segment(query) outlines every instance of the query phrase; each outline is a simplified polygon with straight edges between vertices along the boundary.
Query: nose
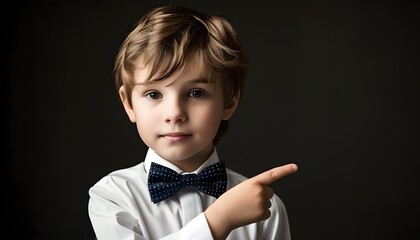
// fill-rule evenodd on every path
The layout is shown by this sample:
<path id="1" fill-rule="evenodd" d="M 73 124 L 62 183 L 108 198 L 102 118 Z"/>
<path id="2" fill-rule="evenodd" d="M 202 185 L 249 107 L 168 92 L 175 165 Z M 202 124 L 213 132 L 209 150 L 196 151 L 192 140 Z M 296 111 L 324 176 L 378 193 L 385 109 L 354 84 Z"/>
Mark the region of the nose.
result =
<path id="1" fill-rule="evenodd" d="M 186 121 L 187 119 L 187 115 L 185 109 L 185 104 L 182 100 L 182 99 L 177 98 L 173 98 L 168 101 L 166 111 L 165 122 L 168 123 L 174 124 L 175 123 L 181 123 Z"/>

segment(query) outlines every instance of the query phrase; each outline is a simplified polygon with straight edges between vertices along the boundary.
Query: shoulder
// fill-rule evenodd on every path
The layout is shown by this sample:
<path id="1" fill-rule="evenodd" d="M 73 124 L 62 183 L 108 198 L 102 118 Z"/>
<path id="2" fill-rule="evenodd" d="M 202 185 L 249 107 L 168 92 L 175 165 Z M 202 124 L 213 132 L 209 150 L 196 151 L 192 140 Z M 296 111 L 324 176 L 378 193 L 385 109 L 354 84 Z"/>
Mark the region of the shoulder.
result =
<path id="1" fill-rule="evenodd" d="M 125 188 L 130 185 L 135 185 L 143 183 L 146 177 L 146 173 L 144 169 L 144 161 L 134 166 L 122 169 L 116 170 L 110 173 L 103 177 L 90 188 L 90 192 L 101 189 L 101 190 L 105 190 L 118 189 Z"/>

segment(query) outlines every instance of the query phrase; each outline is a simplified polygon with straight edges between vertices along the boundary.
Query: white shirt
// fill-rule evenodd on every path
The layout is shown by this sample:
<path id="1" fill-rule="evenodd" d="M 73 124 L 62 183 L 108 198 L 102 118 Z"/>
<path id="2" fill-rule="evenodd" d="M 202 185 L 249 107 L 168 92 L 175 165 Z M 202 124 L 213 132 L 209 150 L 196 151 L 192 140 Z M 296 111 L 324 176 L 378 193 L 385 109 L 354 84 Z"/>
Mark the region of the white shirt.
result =
<path id="1" fill-rule="evenodd" d="M 216 198 L 193 189 L 183 189 L 173 197 L 155 204 L 151 201 L 147 185 L 148 171 L 152 161 L 167 167 L 179 173 L 184 173 L 181 169 L 157 155 L 153 150 L 149 148 L 144 162 L 130 168 L 115 171 L 104 177 L 88 190 L 90 197 L 88 211 L 96 236 L 98 240 L 107 240 L 128 239 L 132 240 L 177 239 L 181 240 L 188 239 L 209 240 L 213 239 L 211 232 L 203 211 L 214 202 Z M 271 216 L 266 220 L 240 227 L 232 231 L 226 239 L 230 240 L 252 240 L 261 239 L 290 240 L 290 232 L 286 209 L 278 196 L 274 195 L 271 201 Z M 227 189 L 231 188 L 247 178 L 227 168 Z M 220 160 L 215 148 L 208 160 L 193 173 L 197 173 L 208 166 Z"/>

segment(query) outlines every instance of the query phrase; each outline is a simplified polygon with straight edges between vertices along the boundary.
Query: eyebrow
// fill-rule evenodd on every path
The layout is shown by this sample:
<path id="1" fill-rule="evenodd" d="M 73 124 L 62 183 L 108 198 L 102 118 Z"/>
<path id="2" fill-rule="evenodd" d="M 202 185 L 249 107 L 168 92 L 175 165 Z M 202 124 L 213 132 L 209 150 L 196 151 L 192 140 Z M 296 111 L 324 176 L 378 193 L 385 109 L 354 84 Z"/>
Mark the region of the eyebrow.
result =
<path id="1" fill-rule="evenodd" d="M 193 79 L 187 82 L 194 83 L 200 83 L 211 84 L 215 82 L 213 79 L 200 78 L 198 79 Z"/>
<path id="2" fill-rule="evenodd" d="M 196 83 L 211 84 L 212 84 L 216 82 L 212 79 L 202 78 L 198 78 L 196 79 L 192 79 L 187 81 L 187 83 L 192 83 L 192 84 Z M 161 80 L 152 79 L 152 80 L 145 83 L 137 83 L 134 85 L 141 85 L 143 86 L 148 85 L 152 85 L 153 83 L 157 83 L 163 81 Z M 167 85 L 165 86 L 167 86 L 171 85 L 174 81 Z"/>

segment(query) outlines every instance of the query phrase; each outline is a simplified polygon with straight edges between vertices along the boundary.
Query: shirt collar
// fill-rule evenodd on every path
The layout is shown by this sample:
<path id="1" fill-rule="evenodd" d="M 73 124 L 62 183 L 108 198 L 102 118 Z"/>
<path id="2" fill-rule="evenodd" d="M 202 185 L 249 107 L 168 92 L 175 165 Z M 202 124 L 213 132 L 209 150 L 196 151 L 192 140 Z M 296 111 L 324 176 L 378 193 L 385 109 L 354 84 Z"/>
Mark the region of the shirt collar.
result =
<path id="1" fill-rule="evenodd" d="M 179 174 L 181 174 L 185 172 L 170 162 L 166 160 L 157 154 L 153 149 L 149 148 L 146 155 L 144 163 L 146 173 L 148 173 L 152 162 L 154 162 L 169 168 L 175 171 Z M 206 167 L 219 161 L 219 160 L 216 148 L 214 146 L 213 151 L 207 160 L 198 168 L 194 171 L 189 173 L 196 173 L 196 174 L 200 172 Z"/>

